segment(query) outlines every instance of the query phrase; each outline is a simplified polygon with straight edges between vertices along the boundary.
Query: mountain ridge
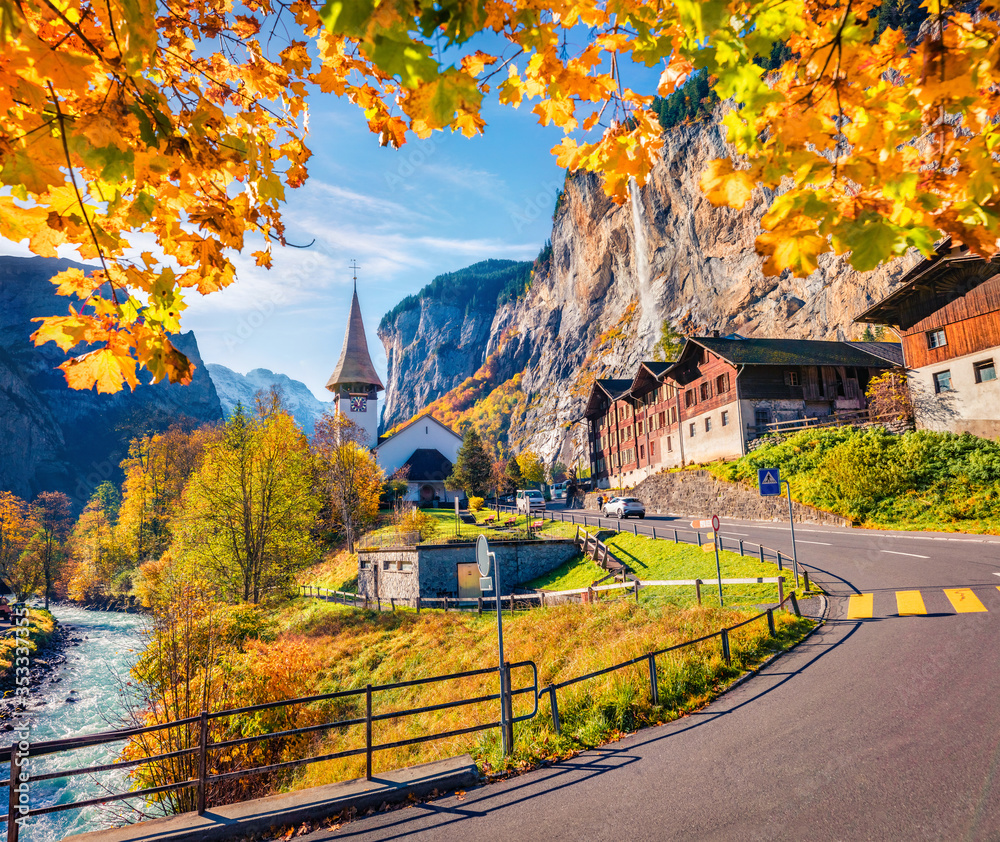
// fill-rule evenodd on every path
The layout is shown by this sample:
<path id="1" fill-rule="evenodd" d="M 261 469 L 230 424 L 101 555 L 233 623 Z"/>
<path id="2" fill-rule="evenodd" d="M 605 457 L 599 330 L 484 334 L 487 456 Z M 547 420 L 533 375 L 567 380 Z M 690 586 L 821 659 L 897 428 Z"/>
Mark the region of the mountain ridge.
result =
<path id="1" fill-rule="evenodd" d="M 857 273 L 840 256 L 824 255 L 816 272 L 804 279 L 764 276 L 753 244 L 774 194 L 758 187 L 744 210 L 712 207 L 697 182 L 709 160 L 732 155 L 716 121 L 680 126 L 665 133 L 663 152 L 646 185 L 633 191 L 629 202 L 617 207 L 604 193 L 598 176 L 582 172 L 568 177 L 553 222 L 550 254 L 536 265 L 526 292 L 515 301 L 500 303 L 494 313 L 463 315 L 422 300 L 419 321 L 405 325 L 403 317 L 379 330 L 389 356 L 385 426 L 407 421 L 404 409 L 430 409 L 447 424 L 468 422 L 502 443 L 536 450 L 548 461 L 572 462 L 577 452 L 585 452 L 580 414 L 594 379 L 605 376 L 630 376 L 640 361 L 652 358 L 665 321 L 687 335 L 719 331 L 761 337 L 846 338 L 858 332 L 852 317 L 886 294 L 918 257 L 913 253 L 871 272 Z M 456 334 L 463 337 L 461 365 L 400 366 L 397 361 L 447 342 Z"/>

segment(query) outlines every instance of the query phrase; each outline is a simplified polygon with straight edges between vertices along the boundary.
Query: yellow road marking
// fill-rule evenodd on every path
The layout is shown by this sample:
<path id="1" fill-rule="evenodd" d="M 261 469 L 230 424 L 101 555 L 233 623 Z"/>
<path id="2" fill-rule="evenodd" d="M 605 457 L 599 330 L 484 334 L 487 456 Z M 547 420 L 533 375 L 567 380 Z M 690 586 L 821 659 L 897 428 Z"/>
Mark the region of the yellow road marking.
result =
<path id="1" fill-rule="evenodd" d="M 921 615 L 927 613 L 920 591 L 915 590 L 911 591 L 896 591 L 897 607 L 897 612 L 900 616 L 909 615 Z"/>
<path id="2" fill-rule="evenodd" d="M 982 612 L 987 611 L 986 607 L 973 592 L 970 588 L 955 588 L 953 589 L 944 589 L 944 593 L 948 598 L 957 613 Z"/>
<path id="3" fill-rule="evenodd" d="M 870 593 L 866 594 L 852 595 L 849 599 L 847 618 L 852 619 L 865 619 L 873 617 L 873 594 Z"/>

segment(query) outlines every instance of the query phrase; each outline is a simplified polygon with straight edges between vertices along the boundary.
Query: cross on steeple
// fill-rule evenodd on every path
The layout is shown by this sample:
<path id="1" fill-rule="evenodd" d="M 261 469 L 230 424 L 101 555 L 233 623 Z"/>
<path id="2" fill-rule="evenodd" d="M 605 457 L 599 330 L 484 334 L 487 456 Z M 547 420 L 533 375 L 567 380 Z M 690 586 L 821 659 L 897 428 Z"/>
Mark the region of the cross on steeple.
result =
<path id="1" fill-rule="evenodd" d="M 355 260 L 352 260 L 350 266 L 353 271 L 354 292 L 356 292 L 357 286 L 357 272 L 358 266 Z"/>

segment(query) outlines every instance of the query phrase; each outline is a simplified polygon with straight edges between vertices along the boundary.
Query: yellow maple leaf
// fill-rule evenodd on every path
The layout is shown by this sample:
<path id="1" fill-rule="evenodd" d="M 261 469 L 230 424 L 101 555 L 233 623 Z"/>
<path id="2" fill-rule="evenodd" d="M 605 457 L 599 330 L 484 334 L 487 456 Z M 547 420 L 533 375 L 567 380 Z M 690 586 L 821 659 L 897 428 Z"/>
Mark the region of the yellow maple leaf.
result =
<path id="1" fill-rule="evenodd" d="M 136 373 L 136 362 L 128 353 L 107 347 L 93 351 L 67 361 L 60 366 L 64 373 L 68 385 L 71 389 L 84 390 L 95 389 L 100 393 L 114 393 L 120 391 L 126 382 L 133 390 L 138 384 Z"/>
<path id="2" fill-rule="evenodd" d="M 710 202 L 716 206 L 726 206 L 740 210 L 751 198 L 756 183 L 750 170 L 735 170 L 729 158 L 711 160 L 700 180 L 700 187 Z"/>

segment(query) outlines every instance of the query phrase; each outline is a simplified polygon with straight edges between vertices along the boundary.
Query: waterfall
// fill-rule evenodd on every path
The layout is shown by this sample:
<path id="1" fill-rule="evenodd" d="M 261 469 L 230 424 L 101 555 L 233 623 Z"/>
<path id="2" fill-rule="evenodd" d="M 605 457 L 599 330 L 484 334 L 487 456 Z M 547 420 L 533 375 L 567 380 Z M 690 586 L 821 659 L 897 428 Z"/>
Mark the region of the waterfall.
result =
<path id="1" fill-rule="evenodd" d="M 643 209 L 639 194 L 639 188 L 633 177 L 629 185 L 629 195 L 632 213 L 634 261 L 639 301 L 640 315 L 638 326 L 638 335 L 640 339 L 651 336 L 658 339 L 658 316 L 656 302 L 651 285 L 650 270 Z"/>

